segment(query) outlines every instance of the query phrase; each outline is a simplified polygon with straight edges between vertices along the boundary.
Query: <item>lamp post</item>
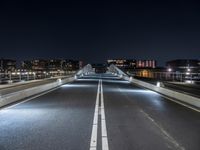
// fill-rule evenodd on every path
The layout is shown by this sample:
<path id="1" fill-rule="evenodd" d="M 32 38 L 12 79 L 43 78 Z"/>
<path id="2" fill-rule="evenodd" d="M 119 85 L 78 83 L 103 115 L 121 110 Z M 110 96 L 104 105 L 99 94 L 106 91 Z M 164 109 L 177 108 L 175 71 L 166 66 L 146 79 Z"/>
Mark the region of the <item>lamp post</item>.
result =
<path id="1" fill-rule="evenodd" d="M 44 73 L 44 77 L 46 78 L 46 71 L 42 72 Z"/>
<path id="2" fill-rule="evenodd" d="M 192 82 L 192 77 L 191 70 L 189 66 L 189 64 L 186 72 L 186 74 L 189 76 L 190 82 Z"/>
<path id="3" fill-rule="evenodd" d="M 10 71 L 9 73 L 9 81 L 11 81 L 12 77 L 12 73 Z"/>
<path id="4" fill-rule="evenodd" d="M 171 78 L 171 76 L 172 68 L 168 68 L 167 70 L 169 74 L 169 78 Z"/>
<path id="5" fill-rule="evenodd" d="M 21 72 L 17 72 L 17 73 L 19 76 L 19 81 L 21 81 Z"/>
<path id="6" fill-rule="evenodd" d="M 29 73 L 28 72 L 24 73 L 27 75 L 27 82 L 29 79 Z"/>

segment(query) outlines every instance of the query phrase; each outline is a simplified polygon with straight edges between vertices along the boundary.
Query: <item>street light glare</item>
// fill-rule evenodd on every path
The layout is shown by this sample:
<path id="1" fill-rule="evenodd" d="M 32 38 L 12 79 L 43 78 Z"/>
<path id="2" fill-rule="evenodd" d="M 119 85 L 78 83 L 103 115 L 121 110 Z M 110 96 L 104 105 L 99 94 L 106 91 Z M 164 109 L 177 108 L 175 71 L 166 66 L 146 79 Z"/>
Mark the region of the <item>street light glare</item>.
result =
<path id="1" fill-rule="evenodd" d="M 170 68 L 168 68 L 168 72 L 171 72 L 173 70 Z"/>

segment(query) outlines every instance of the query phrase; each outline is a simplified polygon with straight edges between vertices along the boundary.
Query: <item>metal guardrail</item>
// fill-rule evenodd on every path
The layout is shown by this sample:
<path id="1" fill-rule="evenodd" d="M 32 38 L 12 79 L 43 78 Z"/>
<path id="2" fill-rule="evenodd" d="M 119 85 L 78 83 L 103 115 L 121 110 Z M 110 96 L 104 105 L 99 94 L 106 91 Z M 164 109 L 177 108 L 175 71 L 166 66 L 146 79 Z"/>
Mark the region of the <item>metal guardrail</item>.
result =
<path id="1" fill-rule="evenodd" d="M 192 96 L 181 92 L 176 91 L 169 89 L 168 89 L 155 85 L 139 80 L 132 78 L 131 78 L 130 82 L 134 83 L 149 89 L 162 94 L 170 98 L 172 98 L 175 100 L 172 100 L 180 104 L 179 101 L 182 102 L 183 102 L 196 107 L 197 107 L 199 112 L 200 107 L 200 99 L 197 97 Z"/>
<path id="2" fill-rule="evenodd" d="M 140 71 L 136 72 L 127 72 L 127 73 L 129 76 L 138 77 L 148 78 L 160 80 L 173 81 L 178 81 L 183 82 L 187 80 L 190 81 L 190 80 L 192 81 L 196 80 L 194 81 L 200 81 L 200 73 L 193 73 L 187 72 L 187 73 L 171 72 L 153 72 L 143 71 Z"/>
<path id="3" fill-rule="evenodd" d="M 16 82 L 25 81 L 41 79 L 49 78 L 58 76 L 62 76 L 71 75 L 75 73 L 75 71 L 65 71 L 57 73 L 47 72 L 43 71 L 45 72 L 40 73 L 30 72 L 16 72 L 4 73 L 0 73 L 0 84 L 4 84 Z"/>
<path id="4" fill-rule="evenodd" d="M 0 107 L 4 106 L 17 101 L 34 95 L 37 94 L 47 91 L 62 85 L 63 84 L 70 82 L 74 80 L 74 77 L 68 77 L 70 78 L 60 79 L 59 79 L 50 83 L 45 84 L 32 87 L 25 89 L 20 90 L 18 91 L 3 95 L 0 95 Z"/>

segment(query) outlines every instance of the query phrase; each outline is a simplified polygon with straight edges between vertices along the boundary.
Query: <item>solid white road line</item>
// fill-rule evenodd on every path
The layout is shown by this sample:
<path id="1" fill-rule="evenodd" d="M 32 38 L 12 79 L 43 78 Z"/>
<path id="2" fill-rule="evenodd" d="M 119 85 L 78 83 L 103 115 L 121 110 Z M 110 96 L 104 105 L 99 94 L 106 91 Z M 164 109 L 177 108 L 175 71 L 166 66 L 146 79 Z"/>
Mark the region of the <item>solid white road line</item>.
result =
<path id="1" fill-rule="evenodd" d="M 100 80 L 99 80 L 97 92 L 96 101 L 94 115 L 92 130 L 90 145 L 90 150 L 96 150 L 97 148 L 97 137 L 98 123 L 98 115 L 99 101 L 100 86 Z"/>
<path id="2" fill-rule="evenodd" d="M 109 150 L 108 141 L 107 136 L 106 121 L 105 117 L 104 102 L 103 92 L 102 79 L 101 81 L 101 124 L 102 138 L 102 150 Z"/>
<path id="3" fill-rule="evenodd" d="M 145 112 L 141 109 L 140 112 L 142 112 L 145 116 L 146 117 L 159 129 L 160 129 L 160 130 L 166 138 L 164 139 L 166 139 L 174 145 L 175 149 L 180 150 L 185 150 L 185 148 L 178 143 L 165 129 L 161 126 L 152 118 Z"/>

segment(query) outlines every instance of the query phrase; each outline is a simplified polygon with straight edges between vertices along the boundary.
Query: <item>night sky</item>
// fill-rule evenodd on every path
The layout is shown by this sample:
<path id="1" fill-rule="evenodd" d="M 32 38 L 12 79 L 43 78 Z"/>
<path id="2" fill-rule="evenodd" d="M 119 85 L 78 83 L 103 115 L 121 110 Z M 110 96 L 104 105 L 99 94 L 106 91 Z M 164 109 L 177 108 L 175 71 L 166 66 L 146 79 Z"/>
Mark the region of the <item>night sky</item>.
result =
<path id="1" fill-rule="evenodd" d="M 57 0 L 53 1 L 38 1 L 34 0 L 18 1 L 0 0 L 0 57 L 20 60 L 38 58 L 55 58 L 78 59 L 88 62 L 103 62 L 108 59 L 113 58 L 144 59 L 156 59 L 159 65 L 164 65 L 165 61 L 180 58 L 200 59 L 200 1 L 186 0 L 188 1 L 180 0 L 179 1 L 171 0 L 148 1 L 142 0 L 129 2 L 124 0 L 107 1 L 99 1 L 93 0 L 89 1 L 81 0 L 61 1 Z"/>

